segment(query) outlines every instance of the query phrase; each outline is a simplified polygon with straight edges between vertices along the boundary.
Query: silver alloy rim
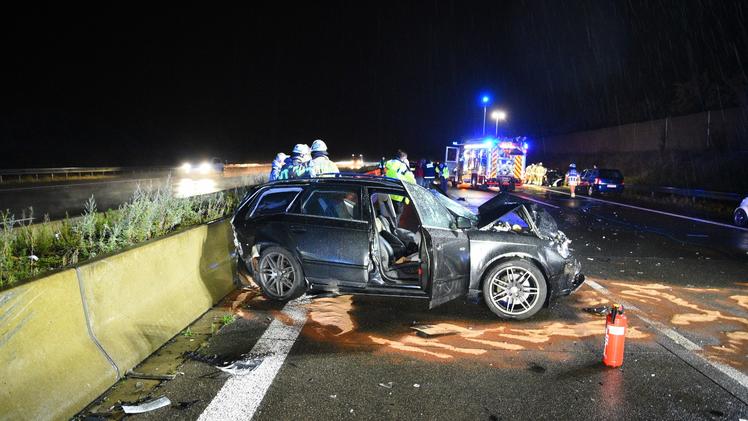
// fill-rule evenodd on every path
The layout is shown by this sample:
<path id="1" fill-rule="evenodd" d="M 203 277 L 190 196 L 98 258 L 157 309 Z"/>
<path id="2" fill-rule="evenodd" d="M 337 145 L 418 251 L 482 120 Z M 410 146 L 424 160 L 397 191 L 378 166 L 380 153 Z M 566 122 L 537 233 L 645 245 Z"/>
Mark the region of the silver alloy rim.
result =
<path id="1" fill-rule="evenodd" d="M 735 213 L 735 224 L 739 226 L 743 226 L 746 225 L 746 219 L 748 219 L 747 215 L 746 214 L 742 209 L 738 209 Z"/>
<path id="2" fill-rule="evenodd" d="M 499 308 L 504 312 L 511 315 L 521 315 L 531 310 L 537 302 L 539 294 L 538 282 L 534 275 L 526 269 L 521 267 L 512 266 L 503 269 L 494 275 L 490 281 L 490 298 L 493 304 Z"/>
<path id="3" fill-rule="evenodd" d="M 283 254 L 274 252 L 266 255 L 262 260 L 260 266 L 260 273 L 262 281 L 267 290 L 271 291 L 279 297 L 285 297 L 293 286 L 295 275 L 294 269 L 290 261 Z"/>

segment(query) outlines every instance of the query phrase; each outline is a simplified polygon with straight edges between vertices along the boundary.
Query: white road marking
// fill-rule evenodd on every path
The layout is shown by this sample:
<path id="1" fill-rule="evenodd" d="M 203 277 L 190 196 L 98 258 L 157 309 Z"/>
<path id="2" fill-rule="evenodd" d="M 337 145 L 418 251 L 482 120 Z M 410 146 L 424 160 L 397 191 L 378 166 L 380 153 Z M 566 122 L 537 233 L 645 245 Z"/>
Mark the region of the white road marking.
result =
<path id="1" fill-rule="evenodd" d="M 264 358 L 261 364 L 247 375 L 230 377 L 200 416 L 198 420 L 248 420 L 252 418 L 285 360 L 307 319 L 308 299 L 300 299 L 287 303 L 281 313 L 293 322 L 290 326 L 275 318 L 250 352 L 248 359 Z"/>
<path id="2" fill-rule="evenodd" d="M 530 197 L 526 195 L 522 195 L 515 193 L 509 193 L 524 200 L 525 200 L 538 203 L 555 209 L 559 209 L 561 207 L 552 204 L 535 199 Z"/>
<path id="3" fill-rule="evenodd" d="M 582 199 L 600 202 L 613 205 L 664 215 L 688 220 L 737 230 L 748 232 L 748 228 L 744 228 L 732 225 L 709 220 L 681 215 L 668 212 L 662 211 L 616 202 L 585 196 L 578 195 L 575 197 Z M 541 189 L 555 193 L 564 194 L 570 197 L 570 193 L 562 191 L 549 189 L 545 187 L 540 187 Z"/>
<path id="4" fill-rule="evenodd" d="M 694 357 L 732 379 L 748 391 L 748 376 L 740 371 L 734 368 L 718 362 L 712 361 L 697 352 L 704 350 L 700 346 L 672 329 L 661 323 L 650 319 L 642 315 L 641 312 L 637 307 L 621 300 L 616 300 L 626 308 L 640 311 L 636 316 L 661 334 L 667 337 L 688 351 Z M 606 288 L 594 281 L 587 279 L 585 283 L 597 291 L 608 296 L 612 296 L 612 293 Z"/>

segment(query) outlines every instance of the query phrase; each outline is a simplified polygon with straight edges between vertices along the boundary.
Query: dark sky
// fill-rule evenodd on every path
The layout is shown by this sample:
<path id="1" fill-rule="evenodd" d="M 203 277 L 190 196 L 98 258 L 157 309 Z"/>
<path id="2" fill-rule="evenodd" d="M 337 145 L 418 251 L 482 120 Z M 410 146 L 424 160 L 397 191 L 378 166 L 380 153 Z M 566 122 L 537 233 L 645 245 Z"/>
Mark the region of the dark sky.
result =
<path id="1" fill-rule="evenodd" d="M 288 152 L 294 143 L 325 139 L 334 158 L 360 152 L 371 158 L 404 148 L 414 156 L 428 153 L 439 158 L 447 142 L 480 132 L 482 113 L 477 101 L 480 92 L 492 92 L 495 104 L 509 111 L 509 121 L 501 128 L 508 134 L 539 136 L 660 117 L 664 115 L 745 104 L 748 57 L 748 1 L 698 1 L 517 0 L 484 2 L 449 1 L 373 3 L 365 7 L 357 2 L 329 2 L 299 6 L 287 1 L 275 7 L 260 4 L 241 10 L 217 5 L 158 9 L 126 3 L 119 9 L 75 8 L 7 10 L 2 19 L 2 99 L 0 103 L 0 168 L 76 165 L 170 165 L 187 158 L 218 156 L 234 162 L 267 161 L 280 150 Z"/>

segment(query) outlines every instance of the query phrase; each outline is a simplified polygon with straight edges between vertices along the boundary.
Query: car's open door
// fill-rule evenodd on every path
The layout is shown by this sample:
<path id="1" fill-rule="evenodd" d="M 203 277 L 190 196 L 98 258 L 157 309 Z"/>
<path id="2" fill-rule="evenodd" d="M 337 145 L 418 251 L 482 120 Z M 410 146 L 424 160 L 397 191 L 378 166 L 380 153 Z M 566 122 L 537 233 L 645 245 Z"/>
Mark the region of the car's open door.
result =
<path id="1" fill-rule="evenodd" d="M 427 249 L 429 267 L 423 271 L 423 276 L 428 276 L 426 287 L 430 294 L 430 308 L 434 307 L 466 294 L 469 278 L 470 263 L 469 258 L 469 240 L 465 231 L 456 228 L 452 214 L 427 191 L 421 187 L 405 182 L 404 184 L 418 212 L 421 224 L 421 233 Z"/>

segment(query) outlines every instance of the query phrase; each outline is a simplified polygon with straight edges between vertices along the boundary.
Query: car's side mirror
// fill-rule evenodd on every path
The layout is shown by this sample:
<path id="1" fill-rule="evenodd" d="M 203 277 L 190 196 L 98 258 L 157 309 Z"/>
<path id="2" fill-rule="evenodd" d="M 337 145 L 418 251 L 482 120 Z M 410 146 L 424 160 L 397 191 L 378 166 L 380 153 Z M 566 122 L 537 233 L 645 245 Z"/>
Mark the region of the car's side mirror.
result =
<path id="1" fill-rule="evenodd" d="M 467 229 L 472 228 L 472 224 L 470 220 L 467 218 L 462 216 L 458 216 L 457 218 L 456 225 L 458 229 Z"/>

